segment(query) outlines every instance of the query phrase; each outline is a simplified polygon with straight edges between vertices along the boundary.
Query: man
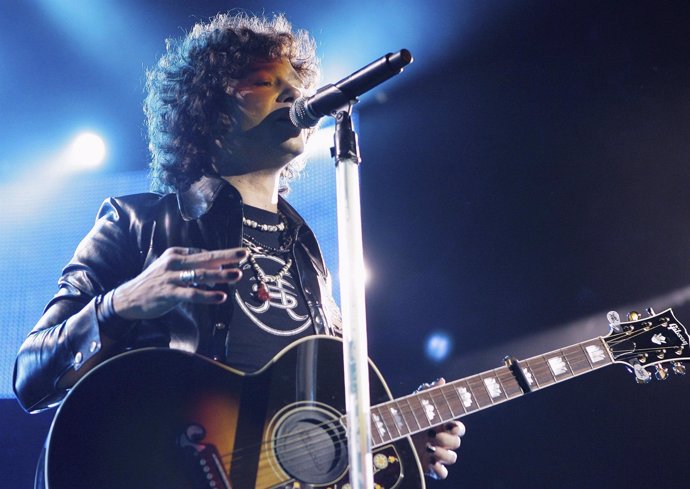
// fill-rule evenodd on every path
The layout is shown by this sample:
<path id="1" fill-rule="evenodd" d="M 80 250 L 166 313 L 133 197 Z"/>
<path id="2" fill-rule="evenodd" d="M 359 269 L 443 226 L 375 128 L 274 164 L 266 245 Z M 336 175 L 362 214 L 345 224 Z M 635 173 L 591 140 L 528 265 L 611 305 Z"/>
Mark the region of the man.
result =
<path id="1" fill-rule="evenodd" d="M 182 41 L 168 40 L 166 53 L 148 75 L 145 109 L 148 123 L 154 189 L 162 192 L 106 199 L 94 228 L 80 244 L 59 280 L 59 290 L 18 352 L 14 375 L 15 392 L 24 409 L 36 411 L 58 404 L 73 384 L 94 366 L 119 353 L 144 346 L 167 346 L 201 354 L 245 372 L 257 371 L 283 349 L 300 338 L 313 334 L 338 335 L 341 328 L 339 313 L 331 297 L 329 277 L 315 237 L 298 214 L 280 195 L 290 177 L 298 170 L 307 134 L 289 123 L 288 109 L 303 90 L 312 89 L 319 73 L 313 41 L 303 30 L 294 33 L 283 15 L 270 20 L 242 15 L 218 15 L 208 23 L 198 23 Z M 417 442 L 423 462 L 432 477 L 446 478 L 446 465 L 454 463 L 464 427 L 459 422 L 424 435 Z"/>

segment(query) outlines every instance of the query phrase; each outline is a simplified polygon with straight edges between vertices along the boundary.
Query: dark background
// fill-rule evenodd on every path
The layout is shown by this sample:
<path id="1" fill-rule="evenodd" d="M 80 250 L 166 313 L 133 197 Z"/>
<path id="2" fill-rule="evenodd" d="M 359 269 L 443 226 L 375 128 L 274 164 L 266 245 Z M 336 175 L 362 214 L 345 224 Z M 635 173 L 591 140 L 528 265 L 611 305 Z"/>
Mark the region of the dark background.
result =
<path id="1" fill-rule="evenodd" d="M 442 376 L 453 379 L 498 366 L 504 353 L 527 357 L 607 332 L 606 311 L 674 307 L 680 320 L 689 320 L 690 200 L 686 187 L 690 174 L 690 4 L 682 1 L 468 1 L 351 3 L 352 23 L 367 21 L 370 30 L 348 29 L 347 9 L 334 2 L 243 2 L 203 1 L 121 1 L 132 17 L 127 47 L 95 53 L 103 61 L 121 62 L 109 68 L 94 61 L 94 54 L 78 54 L 44 15 L 49 2 L 9 2 L 0 8 L 5 79 L 2 89 L 0 176 L 12 178 L 26 134 L 58 138 L 61 132 L 51 121 L 68 107 L 82 115 L 109 113 L 122 141 L 112 151 L 113 171 L 143 169 L 147 163 L 140 108 L 143 71 L 162 51 L 162 39 L 218 11 L 240 6 L 257 12 L 285 11 L 294 24 L 308 29 L 319 39 L 329 83 L 385 52 L 407 47 L 418 57 L 405 74 L 362 101 L 359 108 L 363 213 L 367 262 L 373 273 L 367 294 L 370 352 L 397 395 L 406 394 L 422 381 Z M 623 367 L 613 367 L 464 419 L 468 432 L 449 480 L 428 487 L 503 488 L 689 487 L 690 469 L 686 461 L 690 383 L 686 376 L 639 387 Z M 11 400 L 0 401 L 3 446 L 0 450 L 0 486 L 30 487 L 34 461 L 51 414 L 29 417 Z M 445 330 L 453 340 L 453 353 L 442 363 L 426 359 L 423 346 L 431 331 Z M 363 44 L 372 50 L 362 60 L 352 54 Z M 349 61 L 339 68 L 333 64 L 341 57 Z M 350 34 L 357 42 L 333 34 Z"/>

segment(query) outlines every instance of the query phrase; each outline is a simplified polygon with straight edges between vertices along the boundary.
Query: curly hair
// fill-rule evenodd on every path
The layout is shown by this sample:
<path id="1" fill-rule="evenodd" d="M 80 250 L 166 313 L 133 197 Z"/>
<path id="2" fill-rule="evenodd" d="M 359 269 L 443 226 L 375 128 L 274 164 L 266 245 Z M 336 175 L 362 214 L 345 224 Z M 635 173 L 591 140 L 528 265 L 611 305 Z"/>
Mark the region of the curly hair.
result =
<path id="1" fill-rule="evenodd" d="M 281 13 L 270 19 L 239 13 L 217 14 L 206 23 L 199 22 L 182 39 L 166 39 L 166 51 L 155 67 L 146 72 L 146 96 L 144 104 L 148 133 L 149 148 L 152 158 L 150 165 L 151 190 L 165 192 L 183 191 L 204 175 L 217 175 L 212 165 L 217 149 L 213 143 L 223 135 L 230 133 L 238 126 L 228 102 L 226 88 L 230 79 L 238 79 L 246 67 L 257 60 L 286 58 L 296 71 L 306 90 L 313 88 L 319 75 L 319 68 L 314 41 L 305 30 L 293 32 L 291 24 Z M 288 165 L 281 175 L 284 189 L 289 180 L 297 175 L 303 164 L 299 158 Z"/>

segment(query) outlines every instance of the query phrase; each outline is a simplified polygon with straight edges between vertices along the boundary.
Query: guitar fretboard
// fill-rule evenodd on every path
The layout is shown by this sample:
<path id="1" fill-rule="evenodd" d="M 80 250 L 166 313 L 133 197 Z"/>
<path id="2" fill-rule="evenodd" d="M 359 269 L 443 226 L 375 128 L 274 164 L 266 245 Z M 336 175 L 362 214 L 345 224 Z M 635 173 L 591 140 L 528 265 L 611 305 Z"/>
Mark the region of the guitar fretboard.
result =
<path id="1" fill-rule="evenodd" d="M 495 369 L 409 395 L 401 398 L 371 407 L 371 424 L 372 442 L 375 447 L 430 428 L 486 408 L 520 397 L 525 394 L 515 376 L 506 365 Z M 592 371 L 613 363 L 606 345 L 601 337 L 590 340 L 520 361 L 519 365 L 532 392 Z"/>

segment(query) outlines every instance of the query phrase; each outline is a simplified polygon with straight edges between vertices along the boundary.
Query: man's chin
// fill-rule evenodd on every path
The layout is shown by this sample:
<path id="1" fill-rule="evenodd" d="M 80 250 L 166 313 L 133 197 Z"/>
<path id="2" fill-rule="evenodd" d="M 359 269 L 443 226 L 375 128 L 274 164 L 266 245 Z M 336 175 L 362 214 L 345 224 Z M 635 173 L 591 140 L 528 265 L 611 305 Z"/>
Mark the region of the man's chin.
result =
<path id="1" fill-rule="evenodd" d="M 281 143 L 280 147 L 282 151 L 289 155 L 290 159 L 291 160 L 305 152 L 305 144 L 303 139 L 300 135 L 299 137 L 289 139 Z"/>

